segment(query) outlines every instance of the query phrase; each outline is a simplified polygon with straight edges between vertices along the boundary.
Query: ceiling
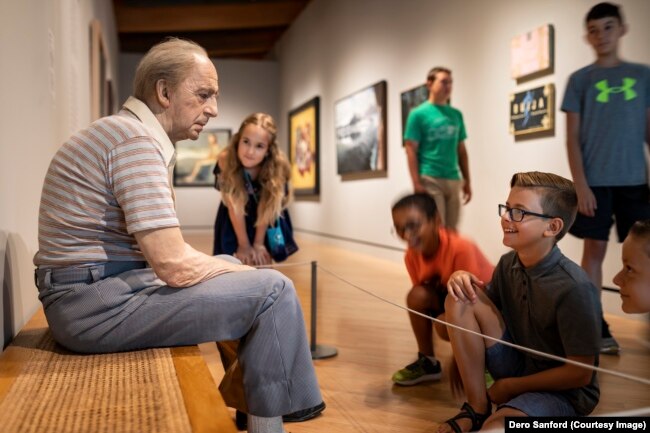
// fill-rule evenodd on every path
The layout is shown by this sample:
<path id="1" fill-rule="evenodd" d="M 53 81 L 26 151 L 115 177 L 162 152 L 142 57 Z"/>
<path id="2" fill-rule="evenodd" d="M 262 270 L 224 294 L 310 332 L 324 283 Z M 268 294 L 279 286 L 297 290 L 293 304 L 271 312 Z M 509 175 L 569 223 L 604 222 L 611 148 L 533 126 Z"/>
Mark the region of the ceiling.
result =
<path id="1" fill-rule="evenodd" d="M 272 49 L 276 42 L 301 12 L 310 0 L 113 0 L 121 53 L 144 53 L 152 46 L 168 36 L 174 36 L 193 40 L 205 48 L 211 57 L 247 59 L 272 59 Z"/>

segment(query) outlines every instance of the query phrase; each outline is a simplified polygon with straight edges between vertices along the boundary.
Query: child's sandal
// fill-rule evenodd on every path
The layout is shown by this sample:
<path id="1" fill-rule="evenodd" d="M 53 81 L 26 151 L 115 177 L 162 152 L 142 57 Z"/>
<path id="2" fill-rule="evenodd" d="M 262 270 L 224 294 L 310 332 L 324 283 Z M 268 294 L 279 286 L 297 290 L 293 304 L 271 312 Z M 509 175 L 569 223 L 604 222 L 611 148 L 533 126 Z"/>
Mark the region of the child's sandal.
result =
<path id="1" fill-rule="evenodd" d="M 462 429 L 461 429 L 456 420 L 465 419 L 469 419 L 471 422 L 471 431 L 477 431 L 481 428 L 485 421 L 491 414 L 491 407 L 490 403 L 486 413 L 481 414 L 476 412 L 469 404 L 470 403 L 465 402 L 461 408 L 461 412 L 452 418 L 445 421 L 445 423 L 449 424 L 453 430 L 457 433 L 463 433 Z"/>

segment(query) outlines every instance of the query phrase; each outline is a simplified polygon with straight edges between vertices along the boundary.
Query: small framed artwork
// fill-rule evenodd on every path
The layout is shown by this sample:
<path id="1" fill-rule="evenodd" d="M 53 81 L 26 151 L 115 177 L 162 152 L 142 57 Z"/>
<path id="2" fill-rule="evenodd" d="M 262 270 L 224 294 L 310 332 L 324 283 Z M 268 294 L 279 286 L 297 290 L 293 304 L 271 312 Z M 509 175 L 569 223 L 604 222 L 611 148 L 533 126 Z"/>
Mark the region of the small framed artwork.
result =
<path id="1" fill-rule="evenodd" d="M 511 40 L 511 76 L 519 82 L 530 79 L 539 77 L 553 72 L 554 66 L 554 27 L 550 24 L 546 24 L 528 32 L 518 35 Z"/>
<path id="2" fill-rule="evenodd" d="M 291 170 L 291 182 L 295 196 L 318 196 L 319 191 L 319 97 L 315 97 L 289 112 L 289 147 Z"/>
<path id="3" fill-rule="evenodd" d="M 91 116 L 93 121 L 113 113 L 113 104 L 112 86 L 111 82 L 108 78 L 108 66 L 107 55 L 103 40 L 101 24 L 95 19 L 90 22 L 89 30 L 90 34 L 90 64 L 91 104 Z"/>
<path id="4" fill-rule="evenodd" d="M 173 178 L 175 187 L 202 187 L 206 186 L 213 187 L 215 183 L 215 177 L 213 172 L 219 153 L 228 146 L 231 135 L 231 129 L 209 129 L 201 132 L 197 140 L 183 140 L 176 143 L 176 147 L 177 155 Z"/>
<path id="5" fill-rule="evenodd" d="M 376 177 L 385 177 L 387 173 L 386 140 L 386 109 L 387 81 L 382 81 L 354 93 L 340 100 L 335 103 L 335 123 L 337 162 L 338 173 L 342 176 L 342 180 L 352 180 Z"/>
<path id="6" fill-rule="evenodd" d="M 406 126 L 406 122 L 409 114 L 412 109 L 418 106 L 428 99 L 429 93 L 425 83 L 401 93 L 401 109 L 402 131 L 402 136 L 403 138 Z M 402 145 L 404 145 L 404 141 L 402 139 Z"/>
<path id="7" fill-rule="evenodd" d="M 516 93 L 510 94 L 510 133 L 517 137 L 531 134 L 540 135 L 551 135 L 554 133 L 555 91 L 554 84 L 550 83 L 543 86 Z"/>

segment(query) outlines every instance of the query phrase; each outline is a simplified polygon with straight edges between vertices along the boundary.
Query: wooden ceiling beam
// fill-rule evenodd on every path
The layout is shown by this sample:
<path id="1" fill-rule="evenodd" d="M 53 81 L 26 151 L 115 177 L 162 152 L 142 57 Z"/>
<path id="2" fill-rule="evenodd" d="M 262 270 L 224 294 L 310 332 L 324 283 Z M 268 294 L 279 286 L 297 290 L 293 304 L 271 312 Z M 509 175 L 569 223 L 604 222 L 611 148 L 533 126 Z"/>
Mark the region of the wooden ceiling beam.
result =
<path id="1" fill-rule="evenodd" d="M 258 56 L 262 57 L 273 48 L 275 42 L 282 34 L 285 28 L 275 28 L 244 31 L 210 32 L 196 32 L 190 33 L 186 32 L 171 34 L 159 33 L 137 34 L 119 34 L 120 52 L 137 52 L 144 53 L 157 43 L 161 42 L 166 36 L 175 36 L 192 40 L 205 48 L 211 57 L 236 57 L 240 54 L 244 57 Z"/>
<path id="2" fill-rule="evenodd" d="M 244 29 L 263 27 L 285 26 L 291 23 L 306 5 L 307 1 L 285 0 L 285 1 L 242 4 L 165 6 L 147 7 L 137 7 L 127 6 L 120 2 L 115 2 L 115 11 L 118 33 L 136 33 L 159 32 L 165 33 L 183 31 L 206 31 Z"/>

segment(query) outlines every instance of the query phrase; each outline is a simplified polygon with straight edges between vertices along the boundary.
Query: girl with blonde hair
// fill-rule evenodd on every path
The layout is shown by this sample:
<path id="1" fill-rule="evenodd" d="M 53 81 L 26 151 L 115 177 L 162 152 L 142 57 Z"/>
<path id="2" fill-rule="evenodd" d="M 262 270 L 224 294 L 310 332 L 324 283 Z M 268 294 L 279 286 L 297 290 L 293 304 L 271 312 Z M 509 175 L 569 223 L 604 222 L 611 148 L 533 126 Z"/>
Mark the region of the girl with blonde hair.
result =
<path id="1" fill-rule="evenodd" d="M 263 265 L 272 263 L 265 232 L 281 217 L 292 227 L 286 207 L 291 197 L 288 183 L 290 176 L 290 166 L 285 156 L 278 146 L 276 125 L 272 117 L 264 113 L 255 113 L 248 116 L 242 123 L 238 131 L 233 137 L 230 144 L 219 156 L 215 171 L 217 188 L 221 191 L 222 201 L 219 207 L 215 223 L 213 254 L 231 254 L 240 259 L 243 263 L 251 265 Z"/>

